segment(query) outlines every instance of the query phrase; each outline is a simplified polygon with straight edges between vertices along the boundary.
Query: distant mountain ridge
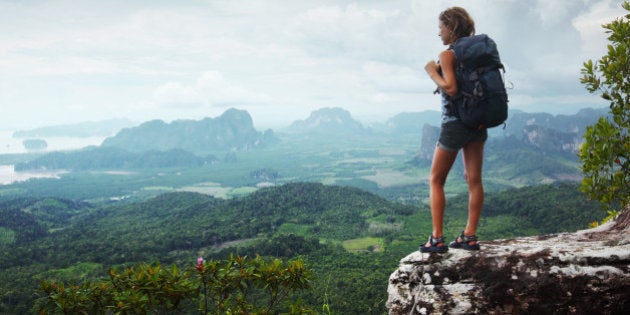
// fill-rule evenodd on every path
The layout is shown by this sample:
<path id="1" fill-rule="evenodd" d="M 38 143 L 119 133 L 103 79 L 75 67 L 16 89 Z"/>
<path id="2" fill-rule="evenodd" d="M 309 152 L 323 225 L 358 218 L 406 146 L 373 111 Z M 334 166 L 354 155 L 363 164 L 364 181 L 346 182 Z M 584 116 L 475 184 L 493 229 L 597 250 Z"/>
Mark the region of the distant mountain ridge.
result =
<path id="1" fill-rule="evenodd" d="M 530 113 L 517 110 L 510 110 L 508 118 L 504 127 L 500 126 L 489 130 L 490 135 L 507 136 L 521 136 L 526 126 L 538 126 L 548 129 L 554 129 L 563 132 L 581 135 L 585 131 L 585 127 L 595 123 L 601 116 L 606 116 L 608 112 L 608 108 L 585 108 L 580 110 L 575 114 L 562 114 L 556 115 L 541 112 L 537 113 Z M 441 114 L 439 111 L 430 110 L 419 112 L 406 112 L 395 115 L 386 121 L 384 128 L 392 132 L 408 132 L 419 133 L 423 130 L 425 123 L 439 128 L 441 122 Z"/>
<path id="2" fill-rule="evenodd" d="M 593 109 L 589 108 L 579 110 L 575 115 L 553 115 L 546 113 L 528 113 L 517 111 L 513 112 L 507 122 L 505 130 L 496 129 L 491 133 L 500 135 L 503 133 L 504 138 L 515 138 L 525 144 L 533 147 L 544 153 L 551 154 L 563 154 L 567 157 L 577 160 L 577 154 L 579 146 L 582 141 L 582 136 L 587 126 L 594 124 L 601 117 L 608 115 L 608 108 Z"/>
<path id="3" fill-rule="evenodd" d="M 206 153 L 216 151 L 245 151 L 265 146 L 278 140 L 271 129 L 264 132 L 259 132 L 254 128 L 251 116 L 245 110 L 229 109 L 217 118 L 205 118 L 199 121 L 191 120 L 179 120 L 167 123 L 161 120 L 155 120 L 144 123 L 136 127 L 124 129 L 114 136 L 104 140 L 102 147 L 116 147 L 135 152 L 151 150 L 164 151 L 174 149 L 180 149 L 196 153 Z"/>
<path id="4" fill-rule="evenodd" d="M 582 135 L 587 126 L 594 124 L 599 118 L 607 114 L 607 110 L 601 109 L 584 109 L 573 115 L 553 115 L 546 113 L 526 113 L 518 111 L 511 112 L 505 128 L 497 127 L 489 130 L 490 135 L 500 139 L 507 139 L 551 153 L 557 153 L 562 152 L 574 156 L 578 149 L 582 139 Z M 432 152 L 439 135 L 439 128 L 440 120 L 433 123 L 426 122 L 422 127 L 422 144 L 420 150 L 424 159 L 433 157 L 425 153 Z"/>
<path id="5" fill-rule="evenodd" d="M 391 118 L 384 124 L 374 127 L 365 127 L 351 116 L 350 112 L 341 108 L 323 108 L 313 112 L 307 119 L 294 122 L 290 127 L 282 131 L 282 137 L 278 138 L 271 129 L 261 133 L 254 129 L 251 116 L 244 110 L 230 109 L 217 118 L 206 118 L 200 121 L 182 120 L 166 123 L 160 120 L 149 121 L 136 127 L 124 129 L 114 136 L 106 139 L 100 147 L 67 153 L 52 153 L 15 165 L 15 171 L 52 169 L 83 170 L 182 167 L 194 167 L 221 162 L 215 155 L 225 155 L 224 161 L 237 161 L 237 153 L 273 145 L 280 140 L 294 141 L 298 145 L 314 145 L 320 149 L 325 145 L 331 150 L 341 150 L 352 149 L 368 140 L 373 144 L 382 143 L 386 146 L 410 148 L 409 166 L 429 168 L 439 133 L 440 113 L 436 111 L 402 113 Z M 489 175 L 510 180 L 515 185 L 536 182 L 549 182 L 581 179 L 581 174 L 576 153 L 582 140 L 582 134 L 586 127 L 607 113 L 605 109 L 584 109 L 573 115 L 553 115 L 545 113 L 526 113 L 512 110 L 505 128 L 497 127 L 489 131 L 491 137 L 487 143 L 484 170 Z M 455 169 L 461 168 L 461 163 L 455 163 Z M 373 151 L 373 156 L 379 156 L 379 151 Z"/>
<path id="6" fill-rule="evenodd" d="M 406 112 L 395 115 L 386 121 L 384 128 L 390 132 L 405 133 L 422 134 L 425 124 L 436 126 L 439 126 L 441 119 L 441 112 L 429 110 L 428 111 L 416 112 Z"/>
<path id="7" fill-rule="evenodd" d="M 349 111 L 342 108 L 337 107 L 329 108 L 322 108 L 312 112 L 309 117 L 304 120 L 299 120 L 294 122 L 283 131 L 290 133 L 296 133 L 329 134 L 352 133 L 363 133 L 367 131 L 361 123 L 353 118 Z"/>
<path id="8" fill-rule="evenodd" d="M 127 119 L 108 119 L 108 120 L 89 122 L 83 122 L 75 124 L 63 125 L 49 126 L 27 130 L 22 130 L 14 132 L 12 138 L 26 138 L 49 137 L 103 137 L 110 136 L 122 129 L 136 125 L 137 123 Z"/>
<path id="9" fill-rule="evenodd" d="M 581 172 L 578 166 L 579 161 L 577 155 L 582 140 L 582 135 L 587 126 L 595 123 L 601 116 L 605 116 L 607 111 L 603 109 L 584 109 L 573 115 L 553 115 L 545 113 L 527 113 L 516 111 L 511 112 L 505 128 L 499 127 L 489 130 L 490 137 L 486 144 L 484 168 L 484 173 L 500 175 L 498 177 L 507 179 L 514 183 L 528 182 L 527 177 L 536 178 L 543 182 L 574 180 L 581 178 Z M 411 165 L 426 167 L 430 166 L 434 150 L 439 137 L 440 128 L 426 122 L 422 128 L 421 141 L 417 155 L 410 161 Z M 461 163 L 455 163 L 454 168 L 461 169 Z"/>
<path id="10" fill-rule="evenodd" d="M 564 114 L 554 115 L 547 113 L 528 113 L 516 110 L 510 112 L 510 115 L 506 123 L 508 134 L 514 134 L 518 135 L 525 126 L 537 125 L 542 127 L 554 129 L 564 132 L 579 134 L 581 136 L 585 130 L 586 126 L 594 124 L 600 117 L 608 115 L 609 108 L 585 108 L 580 110 L 575 114 L 570 115 Z"/>

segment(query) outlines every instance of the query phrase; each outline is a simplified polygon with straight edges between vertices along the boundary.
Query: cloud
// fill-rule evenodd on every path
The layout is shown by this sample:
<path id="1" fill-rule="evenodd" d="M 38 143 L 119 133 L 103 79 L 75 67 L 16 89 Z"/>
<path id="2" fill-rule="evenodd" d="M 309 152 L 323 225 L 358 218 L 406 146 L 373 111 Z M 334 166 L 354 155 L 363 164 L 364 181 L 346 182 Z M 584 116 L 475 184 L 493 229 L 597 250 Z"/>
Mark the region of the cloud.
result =
<path id="1" fill-rule="evenodd" d="M 262 93 L 258 93 L 250 90 L 238 84 L 225 79 L 221 73 L 214 71 L 208 71 L 201 75 L 196 82 L 196 88 L 208 102 L 220 106 L 247 105 L 254 105 L 266 103 L 270 101 L 270 97 Z"/>
<path id="2" fill-rule="evenodd" d="M 154 92 L 154 98 L 158 103 L 169 104 L 193 104 L 201 102 L 201 98 L 198 92 L 195 88 L 190 86 L 186 86 L 178 82 L 169 82 L 158 87 Z"/>
<path id="3" fill-rule="evenodd" d="M 620 17 L 625 13 L 621 11 L 618 2 L 602 1 L 592 3 L 584 13 L 574 17 L 571 21 L 574 28 L 579 32 L 581 40 L 581 49 L 585 55 L 592 56 L 593 59 L 605 54 L 607 45 L 606 38 L 608 36 L 603 36 L 605 30 L 602 25 L 607 24 Z"/>
<path id="4" fill-rule="evenodd" d="M 616 0 L 501 1 L 489 0 L 456 1 L 394 0 L 390 1 L 302 0 L 290 1 L 264 0 L 178 2 L 164 1 L 91 1 L 51 0 L 47 1 L 0 1 L 0 88 L 1 126 L 35 118 L 96 120 L 107 115 L 129 115 L 131 119 L 197 117 L 218 114 L 227 107 L 237 107 L 261 114 L 254 120 L 302 119 L 312 110 L 326 106 L 344 107 L 357 117 L 385 118 L 399 111 L 417 111 L 439 108 L 439 97 L 432 94 L 434 86 L 424 73 L 423 66 L 445 48 L 437 37 L 438 13 L 450 6 L 463 4 L 475 19 L 478 33 L 489 33 L 497 42 L 507 69 L 506 77 L 513 85 L 511 106 L 530 111 L 546 107 L 557 111 L 602 104 L 589 96 L 577 79 L 583 61 L 601 56 L 605 50 L 606 40 L 600 25 L 623 13 Z M 63 108 L 73 108 L 69 115 Z"/>
<path id="5" fill-rule="evenodd" d="M 399 63 L 410 62 L 420 49 L 418 32 L 408 26 L 415 19 L 408 7 L 396 5 L 390 6 L 374 2 L 364 6 L 356 3 L 322 6 L 310 8 L 297 15 L 291 20 L 288 29 L 284 32 L 288 40 L 301 48 L 310 55 L 319 58 L 337 58 L 359 60 L 373 60 L 391 63 Z"/>
<path id="6" fill-rule="evenodd" d="M 362 70 L 362 76 L 371 89 L 376 90 L 379 94 L 388 93 L 417 93 L 421 90 L 432 90 L 436 86 L 430 81 L 426 80 L 422 80 L 416 69 L 408 67 L 374 61 L 369 61 L 364 64 Z"/>
<path id="7" fill-rule="evenodd" d="M 169 106 L 177 105 L 181 109 L 181 104 L 188 104 L 184 107 L 190 108 L 207 107 L 230 107 L 235 106 L 258 105 L 270 102 L 271 98 L 264 94 L 251 91 L 238 84 L 225 79 L 223 75 L 217 71 L 207 71 L 199 76 L 194 83 L 186 85 L 179 82 L 169 82 L 156 88 L 154 94 L 154 98 L 157 103 Z"/>

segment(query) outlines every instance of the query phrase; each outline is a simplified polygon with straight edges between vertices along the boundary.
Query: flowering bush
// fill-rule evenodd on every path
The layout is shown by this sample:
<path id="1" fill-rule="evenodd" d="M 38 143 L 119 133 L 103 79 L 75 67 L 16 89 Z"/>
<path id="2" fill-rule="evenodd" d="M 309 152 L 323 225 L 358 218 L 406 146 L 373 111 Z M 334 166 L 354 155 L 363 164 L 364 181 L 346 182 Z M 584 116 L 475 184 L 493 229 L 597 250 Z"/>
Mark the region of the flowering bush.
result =
<path id="1" fill-rule="evenodd" d="M 184 272 L 174 265 L 166 269 L 158 263 L 127 268 L 121 271 L 115 269 L 109 270 L 109 281 L 89 281 L 79 284 L 69 284 L 59 283 L 53 280 L 45 280 L 40 283 L 40 297 L 36 303 L 35 308 L 39 314 L 179 314 L 185 313 L 220 314 L 273 314 L 281 307 L 288 308 L 289 314 L 308 314 L 310 310 L 299 303 L 281 304 L 288 299 L 289 294 L 298 290 L 308 289 L 311 278 L 311 272 L 300 259 L 284 262 L 280 259 L 266 260 L 260 257 L 250 258 L 233 256 L 224 261 L 205 261 L 199 257 L 196 266 Z"/>

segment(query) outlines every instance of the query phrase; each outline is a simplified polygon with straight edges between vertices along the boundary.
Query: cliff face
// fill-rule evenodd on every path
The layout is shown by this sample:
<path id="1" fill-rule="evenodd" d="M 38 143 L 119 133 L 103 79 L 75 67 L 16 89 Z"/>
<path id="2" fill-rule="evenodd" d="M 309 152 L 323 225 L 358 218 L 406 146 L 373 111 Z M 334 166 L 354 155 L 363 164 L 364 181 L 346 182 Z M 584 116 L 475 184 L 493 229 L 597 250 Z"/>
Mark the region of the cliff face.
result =
<path id="1" fill-rule="evenodd" d="M 565 152 L 571 154 L 575 154 L 579 151 L 579 146 L 582 140 L 581 134 L 570 132 L 562 132 L 557 130 L 536 125 L 531 125 L 523 128 L 523 141 L 528 144 L 547 152 Z"/>
<path id="2" fill-rule="evenodd" d="M 430 161 L 432 160 L 435 148 L 439 139 L 440 129 L 439 127 L 434 127 L 428 124 L 423 125 L 422 133 L 420 150 L 418 156 L 419 159 L 428 161 L 430 166 Z"/>
<path id="3" fill-rule="evenodd" d="M 617 219 L 598 228 L 570 233 L 482 242 L 482 251 L 472 252 L 451 249 L 447 254 L 423 254 L 415 252 L 402 259 L 399 268 L 390 275 L 387 306 L 390 314 L 613 314 L 626 314 L 630 307 L 630 206 Z"/>

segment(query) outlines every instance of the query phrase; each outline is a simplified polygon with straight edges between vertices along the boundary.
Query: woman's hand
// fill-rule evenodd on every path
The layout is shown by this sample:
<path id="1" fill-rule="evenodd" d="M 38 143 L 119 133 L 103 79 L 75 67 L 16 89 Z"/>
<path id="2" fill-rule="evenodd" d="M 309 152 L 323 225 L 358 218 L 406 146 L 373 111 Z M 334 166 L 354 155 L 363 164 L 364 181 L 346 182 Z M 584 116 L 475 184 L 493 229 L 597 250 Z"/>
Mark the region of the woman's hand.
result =
<path id="1" fill-rule="evenodd" d="M 440 69 L 440 65 L 433 60 L 430 60 L 425 66 L 425 70 L 431 77 L 435 74 L 438 74 Z"/>

